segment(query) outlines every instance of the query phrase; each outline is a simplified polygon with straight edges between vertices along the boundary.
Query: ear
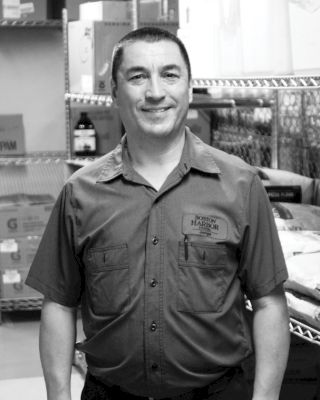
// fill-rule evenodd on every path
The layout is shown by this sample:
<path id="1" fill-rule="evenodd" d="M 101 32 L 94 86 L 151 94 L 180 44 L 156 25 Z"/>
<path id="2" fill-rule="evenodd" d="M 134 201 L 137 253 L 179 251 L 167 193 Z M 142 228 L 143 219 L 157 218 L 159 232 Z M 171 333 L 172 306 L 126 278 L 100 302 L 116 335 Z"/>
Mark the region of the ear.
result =
<path id="1" fill-rule="evenodd" d="M 189 89 L 189 105 L 193 100 L 193 88 L 192 83 L 190 80 Z"/>
<path id="2" fill-rule="evenodd" d="M 111 94 L 113 102 L 117 105 L 117 86 L 113 79 L 110 80 Z"/>

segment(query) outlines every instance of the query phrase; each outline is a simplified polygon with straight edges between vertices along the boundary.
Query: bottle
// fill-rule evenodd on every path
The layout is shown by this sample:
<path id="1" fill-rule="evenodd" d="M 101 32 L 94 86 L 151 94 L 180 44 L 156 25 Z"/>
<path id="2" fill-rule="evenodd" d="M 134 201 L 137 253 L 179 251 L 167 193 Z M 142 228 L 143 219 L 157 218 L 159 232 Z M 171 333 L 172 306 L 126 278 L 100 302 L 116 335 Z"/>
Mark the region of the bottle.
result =
<path id="1" fill-rule="evenodd" d="M 74 129 L 73 140 L 73 147 L 75 155 L 80 156 L 91 156 L 95 155 L 97 150 L 96 145 L 97 140 L 96 133 L 94 126 L 87 114 L 87 112 L 81 112 L 80 117 Z"/>

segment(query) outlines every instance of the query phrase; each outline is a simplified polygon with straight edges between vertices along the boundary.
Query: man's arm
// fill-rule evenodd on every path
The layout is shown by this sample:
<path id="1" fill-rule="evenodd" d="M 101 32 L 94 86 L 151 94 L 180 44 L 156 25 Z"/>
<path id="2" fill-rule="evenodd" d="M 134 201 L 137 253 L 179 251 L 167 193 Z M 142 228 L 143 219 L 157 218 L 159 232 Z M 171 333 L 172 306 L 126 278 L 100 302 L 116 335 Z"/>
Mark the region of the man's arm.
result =
<path id="1" fill-rule="evenodd" d="M 46 299 L 44 299 L 41 316 L 40 333 L 40 338 L 39 342 L 40 348 L 40 355 L 47 391 L 47 400 L 71 400 L 71 387 L 70 387 L 72 363 L 74 354 L 74 348 L 76 337 L 76 308 L 72 308 L 66 307 Z"/>
<path id="2" fill-rule="evenodd" d="M 286 368 L 290 343 L 289 320 L 285 295 L 281 284 L 268 295 L 252 301 L 253 311 L 253 335 L 255 351 L 255 374 L 253 400 L 278 400 L 284 373 Z"/>

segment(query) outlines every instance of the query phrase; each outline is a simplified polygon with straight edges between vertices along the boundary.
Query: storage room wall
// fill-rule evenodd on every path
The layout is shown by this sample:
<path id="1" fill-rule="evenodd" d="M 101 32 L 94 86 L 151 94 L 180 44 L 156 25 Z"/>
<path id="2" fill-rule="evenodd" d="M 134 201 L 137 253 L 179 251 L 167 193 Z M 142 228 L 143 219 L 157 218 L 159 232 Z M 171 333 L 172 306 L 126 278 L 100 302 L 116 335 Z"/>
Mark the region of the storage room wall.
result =
<path id="1" fill-rule="evenodd" d="M 320 1 L 304 1 L 292 0 L 289 10 L 290 12 L 292 49 L 292 57 L 294 72 L 298 75 L 308 74 L 309 75 L 314 74 L 318 75 L 320 71 Z"/>
<path id="2" fill-rule="evenodd" d="M 0 87 L 1 91 L 0 102 L 0 114 L 23 114 L 26 143 L 26 153 L 51 151 L 56 152 L 66 151 L 66 141 L 64 99 L 64 74 L 63 57 L 62 30 L 57 28 L 34 28 L 12 27 L 0 29 Z"/>

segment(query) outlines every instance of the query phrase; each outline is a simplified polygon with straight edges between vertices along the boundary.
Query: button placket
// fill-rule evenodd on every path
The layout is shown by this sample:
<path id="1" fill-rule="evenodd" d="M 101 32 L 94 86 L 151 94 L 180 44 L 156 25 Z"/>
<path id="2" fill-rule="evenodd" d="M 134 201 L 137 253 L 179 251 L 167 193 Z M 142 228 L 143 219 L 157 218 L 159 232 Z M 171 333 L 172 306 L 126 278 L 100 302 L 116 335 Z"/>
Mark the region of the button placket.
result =
<path id="1" fill-rule="evenodd" d="M 162 297 L 161 293 L 162 289 L 161 281 L 163 268 L 160 263 L 163 257 L 161 252 L 162 250 L 161 242 L 163 234 L 163 226 L 161 206 L 156 201 L 150 211 L 148 229 L 148 239 L 146 249 L 146 264 L 145 277 L 146 281 L 145 302 L 145 352 L 145 357 L 149 370 L 148 379 L 151 385 L 159 382 L 162 369 L 161 364 L 161 316 L 160 314 L 162 307 L 160 303 Z"/>

